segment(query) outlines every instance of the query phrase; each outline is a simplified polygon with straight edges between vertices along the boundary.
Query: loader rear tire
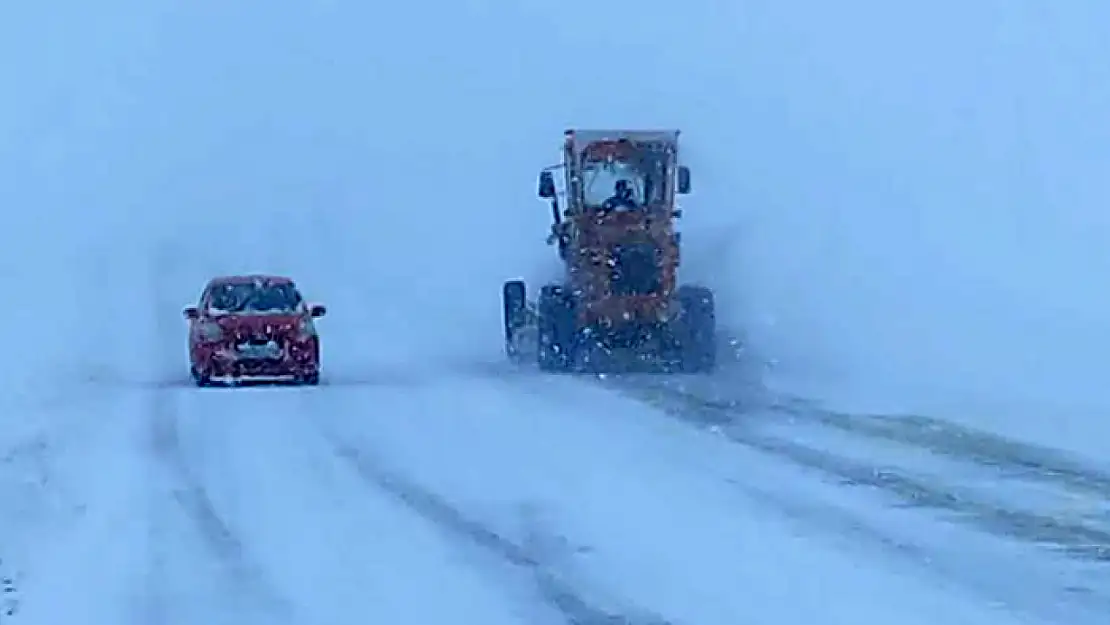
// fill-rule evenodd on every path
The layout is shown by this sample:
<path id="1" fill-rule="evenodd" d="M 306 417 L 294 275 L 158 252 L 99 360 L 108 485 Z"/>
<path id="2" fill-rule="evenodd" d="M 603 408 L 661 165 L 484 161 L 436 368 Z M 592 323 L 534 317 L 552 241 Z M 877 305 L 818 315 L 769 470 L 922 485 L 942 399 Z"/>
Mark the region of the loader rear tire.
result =
<path id="1" fill-rule="evenodd" d="M 518 280 L 504 282 L 502 293 L 505 352 L 508 358 L 516 363 L 521 357 L 517 344 L 516 335 L 527 323 L 527 301 L 526 287 L 525 282 Z"/>

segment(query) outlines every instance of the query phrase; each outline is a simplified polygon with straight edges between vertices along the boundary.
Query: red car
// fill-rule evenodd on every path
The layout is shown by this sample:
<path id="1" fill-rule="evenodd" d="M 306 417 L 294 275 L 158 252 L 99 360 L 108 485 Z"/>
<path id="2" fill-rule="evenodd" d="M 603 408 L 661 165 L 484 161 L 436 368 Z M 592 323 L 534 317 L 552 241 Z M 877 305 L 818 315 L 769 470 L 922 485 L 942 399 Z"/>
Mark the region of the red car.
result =
<path id="1" fill-rule="evenodd" d="M 233 383 L 248 382 L 291 382 L 314 385 L 319 382 L 320 360 L 320 342 L 313 320 L 326 314 L 325 306 L 306 303 L 294 282 L 285 276 L 244 275 L 215 278 L 206 285 L 198 305 L 185 308 L 184 315 L 189 321 L 189 348 L 192 376 L 197 386 L 208 386 L 215 382 Z"/>

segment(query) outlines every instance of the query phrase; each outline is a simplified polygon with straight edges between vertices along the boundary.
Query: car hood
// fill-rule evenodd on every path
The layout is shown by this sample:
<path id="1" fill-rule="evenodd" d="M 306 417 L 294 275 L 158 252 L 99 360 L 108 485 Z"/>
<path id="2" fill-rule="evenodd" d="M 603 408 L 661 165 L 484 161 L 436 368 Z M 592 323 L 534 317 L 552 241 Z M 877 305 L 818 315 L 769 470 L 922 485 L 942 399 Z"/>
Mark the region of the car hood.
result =
<path id="1" fill-rule="evenodd" d="M 303 316 L 294 314 L 238 315 L 229 314 L 213 317 L 213 321 L 225 332 L 236 337 L 258 337 L 273 338 L 285 335 L 296 330 Z"/>

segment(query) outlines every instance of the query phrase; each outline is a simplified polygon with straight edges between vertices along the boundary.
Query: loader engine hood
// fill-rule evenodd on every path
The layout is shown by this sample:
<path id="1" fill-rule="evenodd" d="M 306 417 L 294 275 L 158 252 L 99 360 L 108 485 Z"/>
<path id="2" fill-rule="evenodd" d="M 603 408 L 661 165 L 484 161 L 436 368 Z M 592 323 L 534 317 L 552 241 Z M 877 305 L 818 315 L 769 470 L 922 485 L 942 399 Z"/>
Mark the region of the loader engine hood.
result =
<path id="1" fill-rule="evenodd" d="M 674 286 L 678 256 L 671 222 L 657 214 L 614 214 L 587 217 L 585 241 L 592 259 L 583 282 L 586 304 L 580 311 L 580 323 L 597 322 L 616 325 L 656 322 L 670 315 L 669 300 Z"/>
<path id="2" fill-rule="evenodd" d="M 653 208 L 653 212 L 634 213 L 588 214 L 580 223 L 588 245 L 609 247 L 615 244 L 648 239 L 664 240 L 673 228 L 669 220 L 657 218 L 661 211 Z"/>
<path id="3" fill-rule="evenodd" d="M 606 261 L 610 295 L 620 297 L 653 295 L 662 291 L 662 252 L 652 239 L 638 238 L 614 244 L 609 248 Z"/>

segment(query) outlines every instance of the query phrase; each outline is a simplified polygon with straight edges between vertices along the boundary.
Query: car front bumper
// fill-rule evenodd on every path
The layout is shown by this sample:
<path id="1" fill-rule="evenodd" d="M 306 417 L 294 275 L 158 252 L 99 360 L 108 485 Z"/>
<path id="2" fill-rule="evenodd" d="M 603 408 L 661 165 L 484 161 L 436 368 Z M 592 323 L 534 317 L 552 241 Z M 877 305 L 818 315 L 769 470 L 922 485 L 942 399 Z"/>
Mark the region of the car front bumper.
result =
<path id="1" fill-rule="evenodd" d="M 239 359 L 227 361 L 214 361 L 209 369 L 211 377 L 261 377 L 304 376 L 316 373 L 318 368 L 315 362 L 298 362 L 290 359 L 276 360 L 249 360 Z"/>
<path id="2" fill-rule="evenodd" d="M 197 362 L 197 370 L 205 376 L 215 380 L 224 378 L 239 379 L 256 378 L 260 380 L 271 378 L 280 379 L 301 378 L 316 375 L 319 369 L 319 365 L 314 348 L 298 349 L 291 346 L 272 358 L 257 358 L 245 357 L 231 348 L 218 348 L 211 351 Z"/>

